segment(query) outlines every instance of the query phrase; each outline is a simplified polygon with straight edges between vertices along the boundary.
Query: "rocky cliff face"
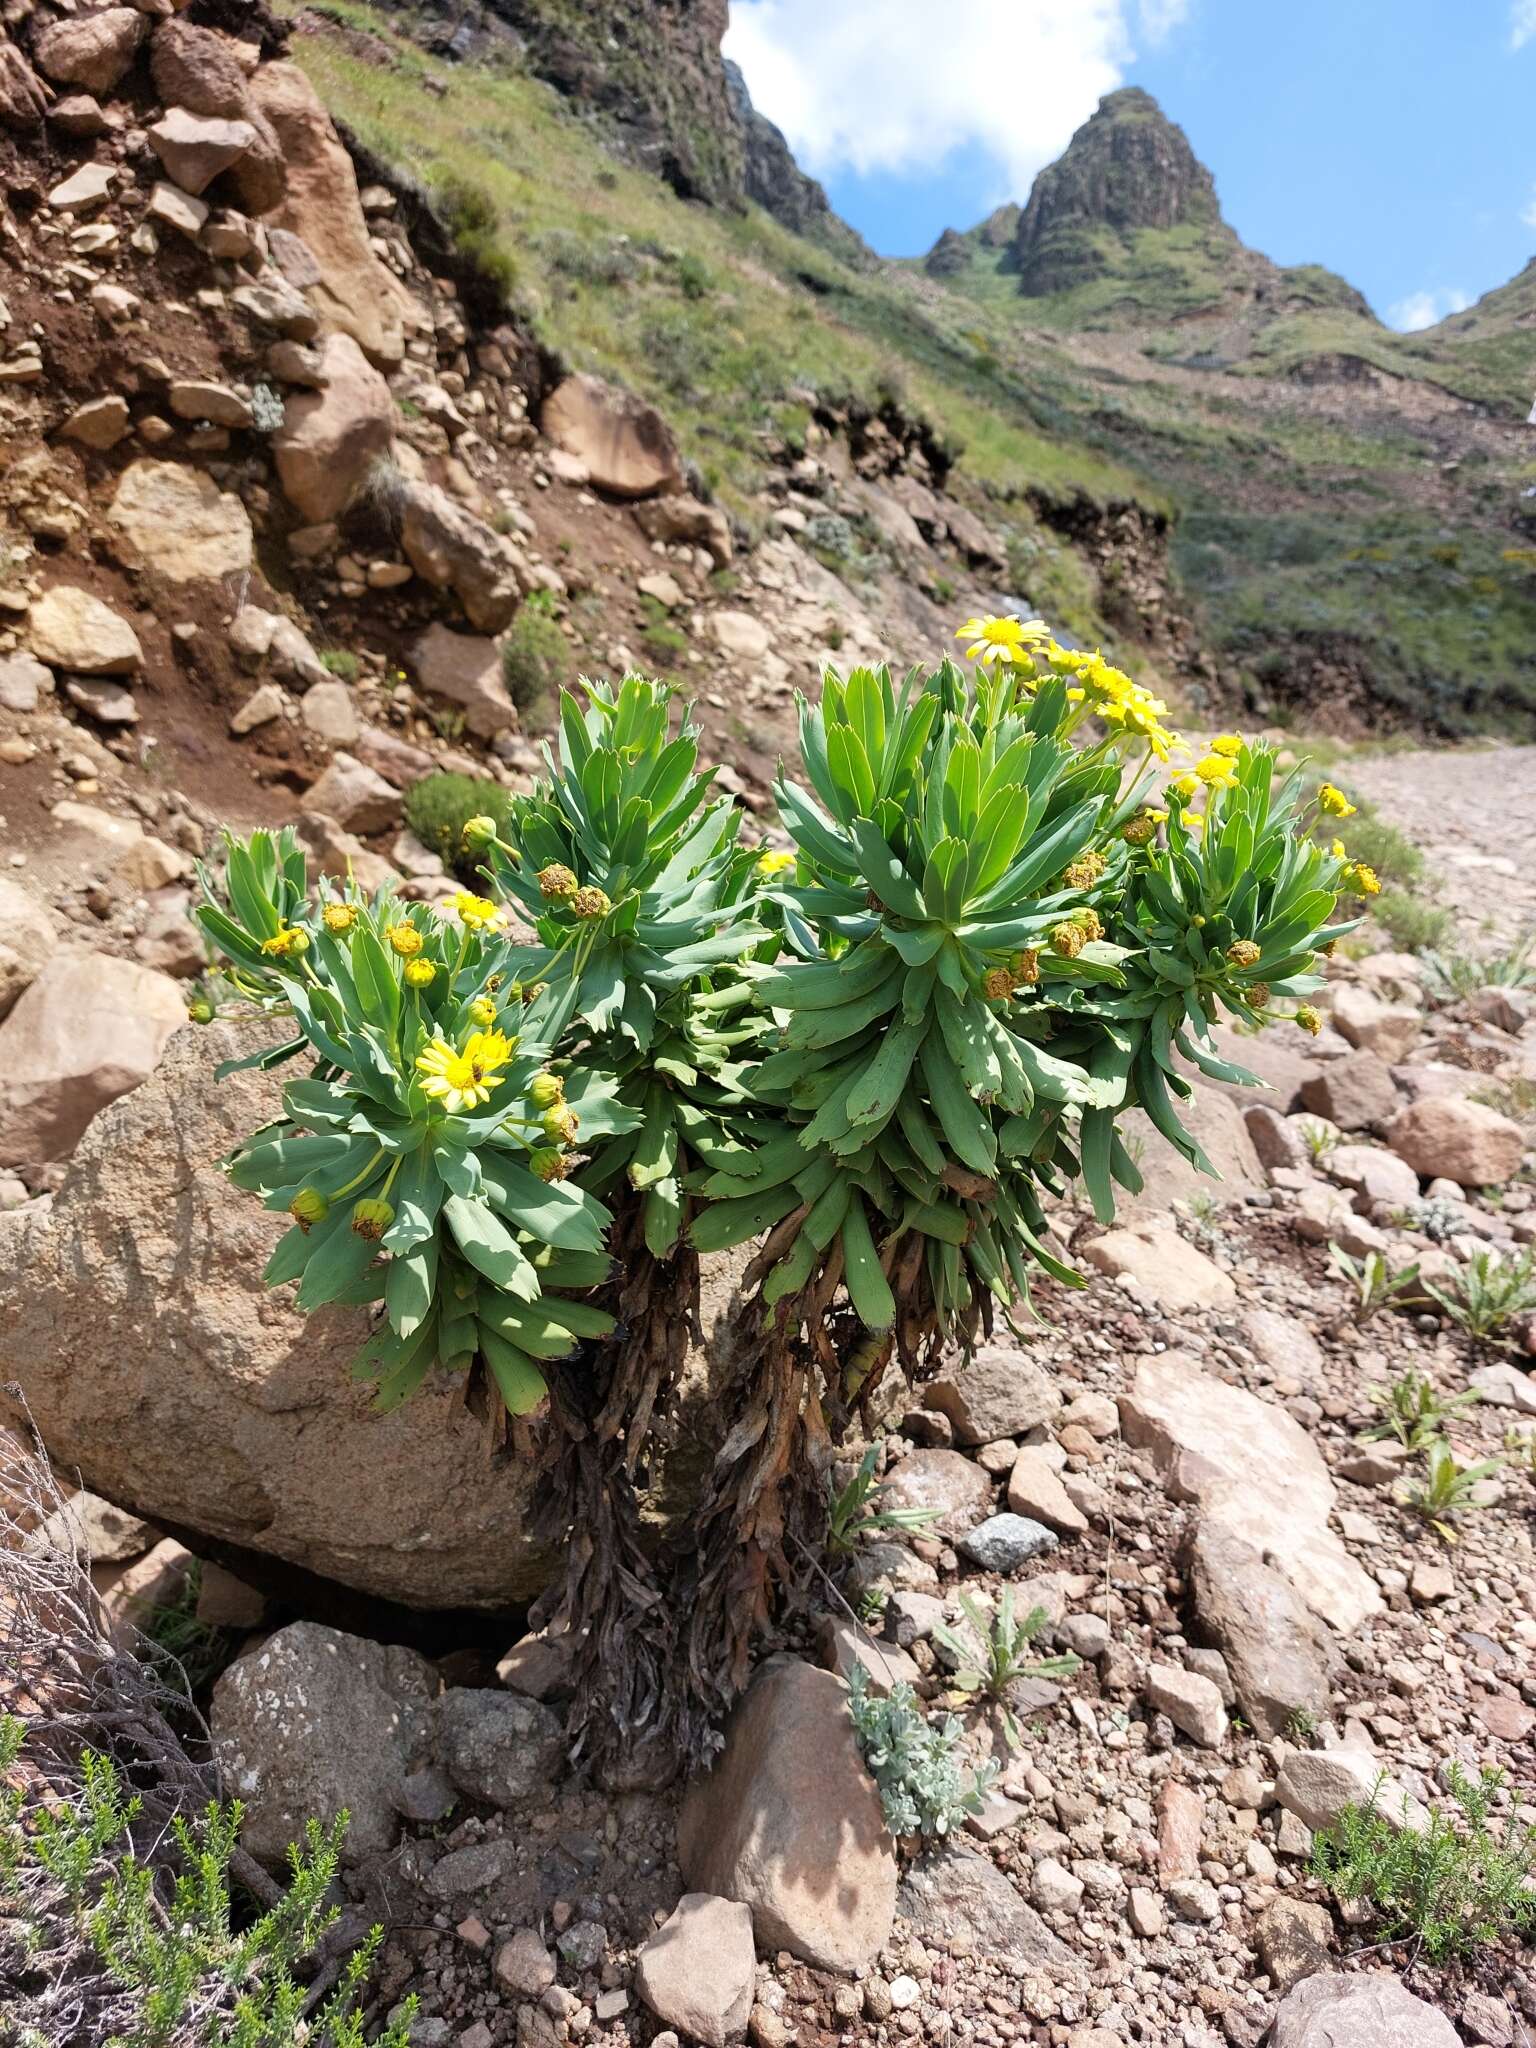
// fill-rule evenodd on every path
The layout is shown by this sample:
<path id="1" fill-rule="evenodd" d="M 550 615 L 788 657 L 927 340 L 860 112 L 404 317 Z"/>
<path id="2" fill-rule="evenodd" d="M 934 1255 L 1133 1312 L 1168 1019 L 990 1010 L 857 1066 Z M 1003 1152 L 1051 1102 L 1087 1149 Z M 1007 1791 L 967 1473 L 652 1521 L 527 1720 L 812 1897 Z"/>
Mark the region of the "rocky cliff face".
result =
<path id="1" fill-rule="evenodd" d="M 1014 247 L 1023 292 L 1040 296 L 1082 283 L 1107 266 L 1103 235 L 1122 238 L 1140 229 L 1199 228 L 1237 242 L 1222 220 L 1212 176 L 1196 157 L 1183 131 L 1163 114 L 1155 99 L 1138 87 L 1106 94 L 1092 118 L 1077 131 L 1063 156 L 1039 174 L 1018 222 Z"/>

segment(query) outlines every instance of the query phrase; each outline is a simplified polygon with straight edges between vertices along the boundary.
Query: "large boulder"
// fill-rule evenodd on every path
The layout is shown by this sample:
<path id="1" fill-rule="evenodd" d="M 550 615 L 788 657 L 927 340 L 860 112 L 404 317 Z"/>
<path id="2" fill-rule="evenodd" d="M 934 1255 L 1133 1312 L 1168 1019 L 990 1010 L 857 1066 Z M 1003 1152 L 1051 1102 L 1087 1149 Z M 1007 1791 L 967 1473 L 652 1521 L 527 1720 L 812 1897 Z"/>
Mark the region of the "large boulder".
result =
<path id="1" fill-rule="evenodd" d="M 54 921 L 39 901 L 17 883 L 0 876 L 0 1019 L 4 1018 L 54 954 L 57 942 Z"/>
<path id="2" fill-rule="evenodd" d="M 107 516 L 132 544 L 143 566 L 173 583 L 216 582 L 229 575 L 242 576 L 252 568 L 254 534 L 244 505 L 234 493 L 221 491 L 207 473 L 186 463 L 145 459 L 132 462 L 122 473 Z"/>
<path id="3" fill-rule="evenodd" d="M 241 207 L 249 213 L 266 214 L 281 202 L 286 184 L 283 145 L 254 99 L 250 85 L 227 37 L 177 16 L 161 22 L 153 36 L 150 64 L 153 83 L 165 107 L 205 119 L 244 122 L 252 131 L 251 139 L 228 169 L 228 181 Z"/>
<path id="4" fill-rule="evenodd" d="M 1336 1497 L 1325 1460 L 1303 1427 L 1286 1410 L 1206 1373 L 1186 1354 L 1169 1352 L 1141 1359 L 1130 1389 L 1119 1401 L 1122 1431 L 1129 1445 L 1150 1450 L 1175 1499 L 1197 1502 L 1207 1520 L 1255 1551 L 1288 1581 L 1312 1612 L 1343 1632 L 1353 1631 L 1381 1605 L 1375 1582 L 1354 1562 L 1328 1523 Z"/>
<path id="5" fill-rule="evenodd" d="M 1519 1169 L 1525 1144 L 1519 1124 L 1483 1104 L 1451 1094 L 1427 1095 L 1400 1112 L 1387 1127 L 1386 1139 L 1393 1152 L 1424 1179 L 1447 1178 L 1467 1187 L 1499 1185 L 1512 1178 Z"/>
<path id="6" fill-rule="evenodd" d="M 330 330 L 350 336 L 373 362 L 389 367 L 401 362 L 404 352 L 404 295 L 372 248 L 351 158 L 315 90 L 297 64 L 274 62 L 260 66 L 250 84 L 251 100 L 277 136 L 286 170 L 286 191 L 268 223 L 303 239 L 321 274 L 308 293 Z"/>
<path id="7" fill-rule="evenodd" d="M 1270 2048 L 1457 2048 L 1460 2036 L 1443 2011 L 1411 1994 L 1397 1978 L 1373 1971 L 1340 1975 L 1312 1975 L 1290 1990 L 1279 2006 L 1269 2038 Z"/>
<path id="8" fill-rule="evenodd" d="M 711 1771 L 690 1786 L 678 1820 L 678 1862 L 689 1888 L 748 1905 L 760 1946 L 786 1950 L 818 1968 L 849 1973 L 869 1963 L 890 1936 L 898 1881 L 893 1843 L 885 1828 L 879 1794 L 859 1755 L 843 1683 L 835 1675 L 792 1659 L 774 1658 L 765 1666 L 731 1718 L 722 1755 Z"/>
<path id="9" fill-rule="evenodd" d="M 284 1868 L 288 1844 L 301 1841 L 309 1818 L 327 1825 L 343 1811 L 350 1815 L 344 1855 L 351 1862 L 390 1849 L 399 1833 L 402 1784 L 425 1745 L 436 1681 L 431 1665 L 406 1647 L 379 1644 L 303 1620 L 284 1628 L 226 1670 L 215 1685 L 210 1716 L 215 1752 L 230 1792 L 245 1805 L 242 1839 L 255 1858 L 274 1870 Z"/>
<path id="10" fill-rule="evenodd" d="M 1086 1262 L 1111 1278 L 1129 1277 L 1154 1304 L 1173 1311 L 1224 1305 L 1235 1301 L 1237 1289 L 1230 1275 L 1205 1253 L 1178 1234 L 1167 1217 L 1113 1230 L 1087 1244 L 1082 1254 Z"/>
<path id="11" fill-rule="evenodd" d="M 269 1292 L 260 1276 L 285 1223 L 226 1182 L 220 1157 L 279 1110 L 276 1080 L 254 1071 L 215 1081 L 214 1063 L 273 1042 L 273 1027 L 220 1025 L 177 1034 L 154 1077 L 94 1120 L 48 1213 L 0 1215 L 0 1380 L 18 1380 L 55 1458 L 97 1492 L 157 1524 L 195 1534 L 242 1557 L 249 1578 L 267 1557 L 415 1607 L 501 1607 L 534 1594 L 547 1574 L 526 1530 L 532 1473 L 524 1459 L 487 1460 L 481 1431 L 452 1380 L 433 1382 L 392 1415 L 377 1415 L 347 1369 L 369 1326 L 364 1310 L 297 1311 L 291 1287 Z"/>
<path id="12" fill-rule="evenodd" d="M 377 461 L 390 455 L 397 413 L 388 386 L 349 334 L 336 332 L 324 342 L 319 373 L 323 381 L 320 390 L 291 392 L 286 398 L 283 424 L 272 437 L 272 450 L 283 492 L 307 524 L 319 524 L 336 518 L 364 488 Z"/>
<path id="13" fill-rule="evenodd" d="M 116 675 L 133 673 L 143 665 L 142 649 L 132 626 L 99 597 L 75 585 L 55 585 L 34 600 L 29 611 L 27 630 L 32 653 L 43 663 L 82 675 Z"/>
<path id="14" fill-rule="evenodd" d="M 1237 1699 L 1256 1734 L 1267 1739 L 1283 1735 L 1298 1713 L 1321 1719 L 1327 1710 L 1332 1656 L 1327 1630 L 1288 1581 L 1251 1546 L 1215 1520 L 1199 1520 L 1189 1549 L 1195 1612 L 1200 1632 L 1222 1653 Z"/>
<path id="15" fill-rule="evenodd" d="M 499 733 L 515 729 L 519 720 L 502 676 L 501 659 L 495 642 L 488 637 L 458 633 L 439 623 L 433 623 L 415 642 L 409 655 L 423 691 L 445 699 L 462 711 L 467 728 L 481 739 L 493 739 Z"/>
<path id="16" fill-rule="evenodd" d="M 38 67 L 55 83 L 74 85 L 99 96 L 113 92 L 133 62 L 148 23 L 144 15 L 130 7 L 109 7 L 95 13 L 52 23 L 36 36 L 33 48 Z"/>
<path id="17" fill-rule="evenodd" d="M 434 587 L 453 590 L 470 624 L 480 633 L 495 634 L 510 624 L 524 587 L 511 545 L 482 520 L 434 484 L 406 480 L 397 487 L 401 547 L 417 574 Z"/>
<path id="18" fill-rule="evenodd" d="M 578 373 L 563 379 L 545 401 L 540 422 L 543 432 L 555 445 L 584 463 L 593 485 L 617 497 L 637 499 L 679 490 L 682 472 L 675 442 L 664 417 L 650 404 L 592 374 Z"/>
<path id="19" fill-rule="evenodd" d="M 96 1112 L 142 1083 L 154 1068 L 173 1032 L 187 1021 L 185 994 L 172 978 L 127 960 L 75 951 L 51 957 L 0 1025 L 0 1166 L 53 1161 L 66 1157 Z"/>

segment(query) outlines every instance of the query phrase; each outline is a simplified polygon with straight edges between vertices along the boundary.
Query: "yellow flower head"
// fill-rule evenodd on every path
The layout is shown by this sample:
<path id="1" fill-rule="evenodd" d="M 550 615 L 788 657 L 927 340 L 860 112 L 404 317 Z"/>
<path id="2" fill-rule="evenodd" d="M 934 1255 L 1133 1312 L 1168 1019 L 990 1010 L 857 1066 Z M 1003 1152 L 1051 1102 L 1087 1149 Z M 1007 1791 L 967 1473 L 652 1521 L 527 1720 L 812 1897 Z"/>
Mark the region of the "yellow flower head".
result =
<path id="1" fill-rule="evenodd" d="M 1375 871 L 1367 863 L 1355 861 L 1346 869 L 1342 879 L 1346 887 L 1363 897 L 1378 895 L 1381 891 L 1381 882 Z"/>
<path id="2" fill-rule="evenodd" d="M 262 942 L 262 953 L 279 958 L 298 958 L 308 951 L 311 942 L 308 933 L 297 927 L 283 927 L 278 933 Z"/>
<path id="3" fill-rule="evenodd" d="M 334 935 L 341 935 L 351 930 L 357 920 L 357 911 L 355 906 L 349 903 L 328 903 L 322 911 L 322 920 L 327 931 Z"/>
<path id="4" fill-rule="evenodd" d="M 1071 890 L 1082 890 L 1092 887 L 1105 873 L 1107 864 L 1104 856 L 1096 850 L 1089 850 L 1081 855 L 1064 870 L 1061 879 L 1064 887 Z"/>
<path id="5" fill-rule="evenodd" d="M 1311 1004 L 1301 1004 L 1294 1015 L 1296 1024 L 1309 1034 L 1315 1036 L 1321 1032 L 1323 1020 L 1320 1012 Z"/>
<path id="6" fill-rule="evenodd" d="M 1230 759 L 1213 751 L 1200 758 L 1196 764 L 1195 773 L 1201 782 L 1212 788 L 1222 789 L 1234 787 L 1238 779 Z"/>
<path id="7" fill-rule="evenodd" d="M 1197 794 L 1201 786 L 1200 777 L 1193 772 L 1186 772 L 1172 779 L 1171 786 L 1182 799 L 1188 800 Z"/>
<path id="8" fill-rule="evenodd" d="M 396 954 L 405 959 L 412 959 L 421 952 L 424 941 L 421 932 L 409 922 L 402 921 L 387 927 L 386 936 L 391 947 Z"/>
<path id="9" fill-rule="evenodd" d="M 1039 620 L 1021 622 L 1017 615 L 972 617 L 957 631 L 956 639 L 973 643 L 965 649 L 967 658 L 978 660 L 985 666 L 1001 661 L 1006 665 L 1030 662 L 1030 649 L 1044 646 L 1050 639 L 1049 629 Z"/>
<path id="10" fill-rule="evenodd" d="M 771 849 L 762 852 L 755 864 L 755 874 L 764 880 L 795 870 L 798 858 L 792 853 Z"/>
<path id="11" fill-rule="evenodd" d="M 1210 743 L 1210 751 L 1233 759 L 1240 754 L 1243 744 L 1241 737 L 1237 735 L 1227 734 L 1214 737 Z"/>
<path id="12" fill-rule="evenodd" d="M 1330 783 L 1325 782 L 1319 786 L 1318 795 L 1319 808 L 1326 815 L 1342 819 L 1357 813 L 1357 808 L 1340 789 Z"/>
<path id="13" fill-rule="evenodd" d="M 495 1024 L 497 1009 L 495 1002 L 486 995 L 474 999 L 468 1006 L 468 1013 L 474 1024 L 483 1028 Z"/>
<path id="14" fill-rule="evenodd" d="M 431 985 L 437 975 L 437 969 L 434 963 L 425 959 L 417 958 L 407 962 L 403 970 L 403 978 L 408 985 L 415 988 L 424 988 Z"/>
<path id="15" fill-rule="evenodd" d="M 468 891 L 460 891 L 454 897 L 454 907 L 461 921 L 465 926 L 475 930 L 490 931 L 498 926 L 502 917 L 501 909 L 491 900 Z"/>
<path id="16" fill-rule="evenodd" d="M 496 1072 L 512 1057 L 514 1043 L 498 1030 L 477 1030 L 469 1035 L 460 1051 L 445 1039 L 437 1037 L 418 1055 L 415 1064 L 425 1095 L 442 1103 L 449 1114 L 454 1116 L 487 1102 L 491 1090 L 505 1079 Z"/>
<path id="17" fill-rule="evenodd" d="M 1107 723 L 1119 726 L 1126 735 L 1143 738 L 1157 759 L 1167 762 L 1178 743 L 1177 736 L 1162 723 L 1169 709 L 1166 703 L 1097 656 L 1082 674 L 1096 700 L 1092 706 L 1097 716 Z"/>
<path id="18" fill-rule="evenodd" d="M 1331 842 L 1330 852 L 1333 858 L 1344 861 L 1347 857 L 1347 850 L 1344 843 L 1341 839 L 1336 838 Z"/>

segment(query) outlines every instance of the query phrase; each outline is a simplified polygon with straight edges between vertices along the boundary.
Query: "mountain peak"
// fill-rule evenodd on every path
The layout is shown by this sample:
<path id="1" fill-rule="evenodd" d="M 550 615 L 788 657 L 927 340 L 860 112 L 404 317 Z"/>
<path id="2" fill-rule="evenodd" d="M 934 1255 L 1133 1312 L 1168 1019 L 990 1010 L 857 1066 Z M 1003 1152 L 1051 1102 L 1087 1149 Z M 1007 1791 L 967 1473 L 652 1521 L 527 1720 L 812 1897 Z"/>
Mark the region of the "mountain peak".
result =
<path id="1" fill-rule="evenodd" d="M 1088 121 L 1076 131 L 1062 157 L 1039 173 L 1020 219 L 1014 248 L 1023 292 L 1035 297 L 1089 281 L 1113 265 L 1114 244 L 1140 230 L 1198 226 L 1231 235 L 1222 220 L 1211 173 L 1196 157 L 1184 133 L 1145 90 L 1132 86 L 1105 95 Z"/>

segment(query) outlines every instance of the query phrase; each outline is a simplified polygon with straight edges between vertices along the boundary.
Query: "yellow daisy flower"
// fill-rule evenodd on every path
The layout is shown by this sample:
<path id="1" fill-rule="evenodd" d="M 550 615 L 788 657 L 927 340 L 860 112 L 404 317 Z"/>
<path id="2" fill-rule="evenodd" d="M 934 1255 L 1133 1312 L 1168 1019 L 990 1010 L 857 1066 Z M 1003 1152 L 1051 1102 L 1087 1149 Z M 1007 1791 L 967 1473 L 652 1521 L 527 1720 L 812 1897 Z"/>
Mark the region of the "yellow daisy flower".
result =
<path id="1" fill-rule="evenodd" d="M 972 617 L 957 631 L 956 639 L 973 643 L 966 648 L 966 656 L 988 666 L 1001 660 L 1006 666 L 1028 660 L 1031 649 L 1045 645 L 1050 639 L 1049 630 L 1040 619 L 1023 622 L 1016 615 Z"/>
<path id="2" fill-rule="evenodd" d="M 1240 754 L 1243 744 L 1240 736 L 1229 734 L 1213 737 L 1210 743 L 1210 751 L 1216 754 L 1234 758 Z"/>
<path id="3" fill-rule="evenodd" d="M 1214 752 L 1201 757 L 1196 764 L 1195 773 L 1201 782 L 1214 789 L 1224 789 L 1236 786 L 1237 776 L 1229 758 Z"/>
<path id="4" fill-rule="evenodd" d="M 423 1092 L 429 1097 L 442 1102 L 449 1115 L 456 1115 L 487 1102 L 493 1088 L 500 1085 L 505 1077 L 496 1072 L 512 1057 L 513 1044 L 500 1030 L 476 1031 L 470 1034 L 461 1050 L 456 1050 L 446 1039 L 436 1038 L 417 1056 L 415 1067 L 422 1080 Z"/>
<path id="5" fill-rule="evenodd" d="M 462 923 L 472 929 L 486 931 L 494 930 L 501 921 L 502 911 L 492 900 L 467 891 L 460 891 L 454 897 L 454 907 Z"/>
<path id="6" fill-rule="evenodd" d="M 1319 808 L 1324 814 L 1332 817 L 1343 818 L 1356 814 L 1358 807 L 1351 802 L 1341 789 L 1325 781 L 1318 789 Z"/>

